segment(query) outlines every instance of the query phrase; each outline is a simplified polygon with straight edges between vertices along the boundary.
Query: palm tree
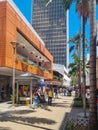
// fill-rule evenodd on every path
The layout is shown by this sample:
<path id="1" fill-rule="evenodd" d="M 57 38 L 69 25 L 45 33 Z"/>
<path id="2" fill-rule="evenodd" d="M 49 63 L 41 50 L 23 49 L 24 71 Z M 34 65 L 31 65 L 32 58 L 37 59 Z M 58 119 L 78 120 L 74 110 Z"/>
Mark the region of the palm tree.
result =
<path id="1" fill-rule="evenodd" d="M 69 64 L 68 69 L 69 67 L 69 74 L 71 77 L 73 83 L 77 83 L 73 85 L 79 84 L 78 83 L 78 79 L 79 69 L 79 57 L 77 55 L 73 55 L 73 62 Z M 75 79 L 75 77 L 76 77 L 76 78 Z"/>
<path id="2" fill-rule="evenodd" d="M 89 130 L 96 130 L 98 129 L 97 122 L 97 114 L 96 99 L 96 21 L 95 17 L 96 9 L 96 2 L 98 2 L 98 0 L 90 0 L 90 22 L 91 32 L 90 41 L 91 39 L 90 44 L 90 110 L 89 114 L 90 112 L 89 117 Z M 65 10 L 69 9 L 70 6 L 74 0 L 63 0 L 63 3 Z M 48 2 L 53 0 L 47 0 Z M 78 1 L 80 0 L 75 0 Z"/>
<path id="3" fill-rule="evenodd" d="M 76 5 L 76 10 L 78 13 L 81 18 L 82 16 L 83 22 L 83 38 L 82 36 L 83 40 L 82 38 L 83 44 L 82 43 L 83 48 L 82 46 L 83 52 L 83 88 L 82 86 L 83 90 L 83 101 L 84 115 L 86 118 L 86 102 L 85 91 L 86 81 L 85 66 L 85 27 L 87 20 L 87 19 L 89 15 L 89 5 L 88 0 L 77 0 Z"/>
<path id="4" fill-rule="evenodd" d="M 76 56 L 74 55 L 78 56 L 79 60 L 78 59 L 79 63 L 79 67 L 78 65 L 79 68 L 79 70 L 78 74 L 79 72 L 78 79 L 78 84 L 80 87 L 80 97 L 81 95 L 81 68 L 80 64 L 81 54 L 81 48 L 80 50 L 81 42 L 81 36 L 80 32 L 74 36 L 71 38 L 70 37 L 69 43 L 74 43 L 69 49 L 69 53 L 72 53 L 72 56 Z"/>
<path id="5" fill-rule="evenodd" d="M 83 90 L 83 103 L 84 115 L 86 118 L 86 101 L 85 90 L 86 82 L 85 67 L 85 26 L 89 13 L 89 9 L 88 0 L 76 0 L 76 10 L 81 18 L 82 15 L 83 19 L 83 40 L 82 38 L 83 44 L 82 43 L 83 47 L 83 88 L 82 86 Z M 64 7 L 65 11 L 70 8 L 70 6 L 74 0 L 62 0 L 62 3 Z M 47 4 L 50 2 L 52 2 L 52 0 L 46 0 Z"/>
<path id="6" fill-rule="evenodd" d="M 80 47 L 79 49 L 80 43 L 81 34 L 79 33 L 69 39 L 69 43 L 73 43 L 73 45 L 69 48 L 69 52 L 73 54 L 71 55 L 78 55 L 79 57 L 80 51 Z"/>
<path id="7" fill-rule="evenodd" d="M 77 56 L 73 56 L 73 58 L 74 62 L 70 63 L 68 67 L 69 68 L 70 68 L 69 74 L 75 76 L 78 74 L 79 70 L 79 57 Z"/>
<path id="8" fill-rule="evenodd" d="M 85 118 L 86 116 L 86 102 L 85 91 L 86 81 L 85 66 L 85 27 L 87 20 L 87 19 L 89 15 L 89 5 L 88 0 L 78 0 L 77 2 L 77 6 L 76 7 L 77 11 L 80 16 L 81 18 L 82 16 L 83 22 L 83 40 L 82 38 L 83 44 L 82 42 L 83 48 L 82 46 L 83 52 L 83 88 L 82 86 L 83 90 L 83 100 L 84 114 Z"/>
<path id="9" fill-rule="evenodd" d="M 89 122 L 89 130 L 98 130 L 97 121 L 97 112 L 96 97 L 96 0 L 91 0 L 90 3 L 90 8 L 91 6 L 90 11 L 90 107 Z"/>
<path id="10" fill-rule="evenodd" d="M 78 83 L 80 87 L 80 97 L 82 93 L 81 92 L 83 92 L 81 91 L 81 69 L 83 69 L 83 65 L 81 66 L 81 35 L 80 32 L 71 38 L 70 38 L 69 43 L 73 43 L 73 45 L 69 48 L 69 51 L 72 54 L 72 56 L 75 56 L 75 55 L 78 56 L 79 59 L 78 61 L 79 62 L 79 72 L 78 73 L 80 74 L 78 75 Z M 88 42 L 86 38 L 85 41 L 86 44 L 85 44 L 85 49 L 88 49 L 87 41 Z M 87 65 L 84 66 L 87 67 Z M 82 67 L 82 68 L 81 68 Z M 83 70 L 82 71 L 83 71 Z"/>
<path id="11" fill-rule="evenodd" d="M 69 67 L 69 74 L 71 77 L 73 84 L 74 82 L 77 83 L 73 85 L 79 84 L 78 83 L 78 79 L 80 70 L 79 72 L 79 66 L 81 66 L 81 71 L 82 73 L 81 74 L 83 75 L 83 62 L 82 61 L 78 61 L 80 60 L 78 55 L 73 55 L 72 58 L 73 58 L 73 62 L 69 64 L 68 69 Z M 86 73 L 88 73 L 89 64 L 87 62 L 85 66 L 86 70 Z M 76 77 L 76 78 L 75 79 L 75 77 Z M 77 79 L 77 80 L 76 81 L 76 79 Z"/>
<path id="12" fill-rule="evenodd" d="M 96 16 L 95 18 L 96 10 L 96 0 L 91 0 L 90 5 L 91 9 L 90 7 L 90 24 L 91 28 L 90 31 L 91 29 L 90 44 L 90 108 L 89 123 L 89 130 L 96 130 L 98 129 L 97 122 L 97 113 L 96 98 Z M 83 25 L 85 26 L 85 18 L 83 15 L 83 23 L 84 23 Z M 85 69 L 84 71 L 84 80 L 85 78 Z M 85 36 L 85 33 L 83 29 L 83 33 Z M 85 40 L 83 38 L 83 44 Z M 81 0 L 84 2 L 85 2 L 85 0 Z M 83 53 L 84 55 L 84 51 L 83 49 Z M 84 26 L 83 28 L 85 28 Z M 98 0 L 97 1 L 98 3 Z M 83 47 L 84 49 L 84 46 Z M 85 81 L 84 82 L 85 84 Z"/>

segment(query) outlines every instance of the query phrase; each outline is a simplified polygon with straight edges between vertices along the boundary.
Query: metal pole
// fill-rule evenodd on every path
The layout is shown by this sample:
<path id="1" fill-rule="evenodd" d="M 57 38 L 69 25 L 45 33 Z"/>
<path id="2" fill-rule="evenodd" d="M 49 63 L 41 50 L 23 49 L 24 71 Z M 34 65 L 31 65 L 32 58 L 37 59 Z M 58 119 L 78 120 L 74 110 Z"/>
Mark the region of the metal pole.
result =
<path id="1" fill-rule="evenodd" d="M 13 53 L 14 51 L 13 55 L 14 53 L 13 60 L 13 94 L 12 101 L 14 106 L 15 102 L 15 48 L 13 48 Z"/>
<path id="2" fill-rule="evenodd" d="M 18 80 L 17 82 L 17 88 L 16 97 L 16 101 L 18 104 L 18 93 L 19 89 Z"/>
<path id="3" fill-rule="evenodd" d="M 12 96 L 12 102 L 13 106 L 15 103 L 15 63 L 16 51 L 16 42 L 12 41 L 14 42 L 11 42 L 13 49 L 13 75 L 12 88 L 13 93 Z"/>

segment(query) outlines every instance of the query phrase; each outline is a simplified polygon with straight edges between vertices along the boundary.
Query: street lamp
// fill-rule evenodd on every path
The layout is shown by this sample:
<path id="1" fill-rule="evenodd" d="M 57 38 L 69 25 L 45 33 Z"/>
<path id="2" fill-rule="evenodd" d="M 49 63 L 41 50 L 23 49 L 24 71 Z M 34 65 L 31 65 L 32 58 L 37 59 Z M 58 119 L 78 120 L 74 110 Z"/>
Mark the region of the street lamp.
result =
<path id="1" fill-rule="evenodd" d="M 13 48 L 13 75 L 12 88 L 12 93 L 13 91 L 12 96 L 12 103 L 14 106 L 15 102 L 15 99 L 14 101 L 15 97 L 15 63 L 16 51 L 16 43 L 17 45 L 16 41 L 12 41 L 11 44 Z"/>

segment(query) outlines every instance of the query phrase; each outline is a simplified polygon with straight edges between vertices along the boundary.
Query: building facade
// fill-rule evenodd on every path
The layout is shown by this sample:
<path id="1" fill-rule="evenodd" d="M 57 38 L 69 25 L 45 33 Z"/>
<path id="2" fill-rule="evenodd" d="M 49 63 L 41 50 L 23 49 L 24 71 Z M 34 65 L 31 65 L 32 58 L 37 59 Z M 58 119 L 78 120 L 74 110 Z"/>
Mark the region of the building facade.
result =
<path id="1" fill-rule="evenodd" d="M 54 63 L 65 65 L 67 68 L 68 66 L 68 43 L 67 45 L 68 39 L 68 25 L 67 27 L 68 21 L 68 12 L 65 13 L 64 8 L 61 3 L 61 0 L 55 0 L 52 2 L 46 7 L 45 4 L 45 0 L 33 0 L 33 15 L 32 24 L 34 28 L 43 40 L 45 43 L 46 47 L 53 56 L 54 60 Z"/>
<path id="2" fill-rule="evenodd" d="M 7 99 L 8 97 L 9 90 L 9 86 L 14 86 L 15 84 L 12 84 L 14 78 L 14 82 L 15 83 L 17 84 L 17 80 L 16 82 L 15 78 L 18 76 L 22 74 L 29 73 L 32 77 L 33 79 L 34 75 L 36 77 L 44 78 L 42 79 L 52 78 L 52 74 L 53 58 L 51 54 L 49 52 L 44 45 L 44 43 L 37 33 L 36 32 L 31 25 L 25 18 L 13 2 L 12 0 L 0 0 L 0 90 L 3 89 L 4 94 L 4 99 Z M 32 87 L 34 85 L 30 83 L 32 82 L 27 83 Z M 33 80 L 32 83 L 34 83 Z"/>
<path id="3" fill-rule="evenodd" d="M 69 76 L 68 77 L 68 72 L 64 65 L 57 64 L 53 64 L 53 71 L 55 71 L 62 75 L 62 80 L 63 78 L 62 82 L 62 86 L 66 87 L 65 86 L 67 87 L 70 86 L 70 82 L 71 80 Z"/>

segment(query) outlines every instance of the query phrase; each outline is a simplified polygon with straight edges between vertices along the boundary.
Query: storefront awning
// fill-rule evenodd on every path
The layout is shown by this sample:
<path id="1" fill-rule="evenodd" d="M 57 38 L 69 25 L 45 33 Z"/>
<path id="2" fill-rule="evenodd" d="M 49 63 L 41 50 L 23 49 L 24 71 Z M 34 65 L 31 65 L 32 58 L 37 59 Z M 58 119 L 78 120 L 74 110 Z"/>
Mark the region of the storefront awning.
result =
<path id="1" fill-rule="evenodd" d="M 47 86 L 49 83 L 45 81 L 38 80 L 38 81 L 37 85 L 42 86 Z"/>
<path id="2" fill-rule="evenodd" d="M 46 79 L 48 80 L 44 80 L 46 81 L 51 85 L 53 85 L 62 86 L 62 82 L 55 79 Z"/>

